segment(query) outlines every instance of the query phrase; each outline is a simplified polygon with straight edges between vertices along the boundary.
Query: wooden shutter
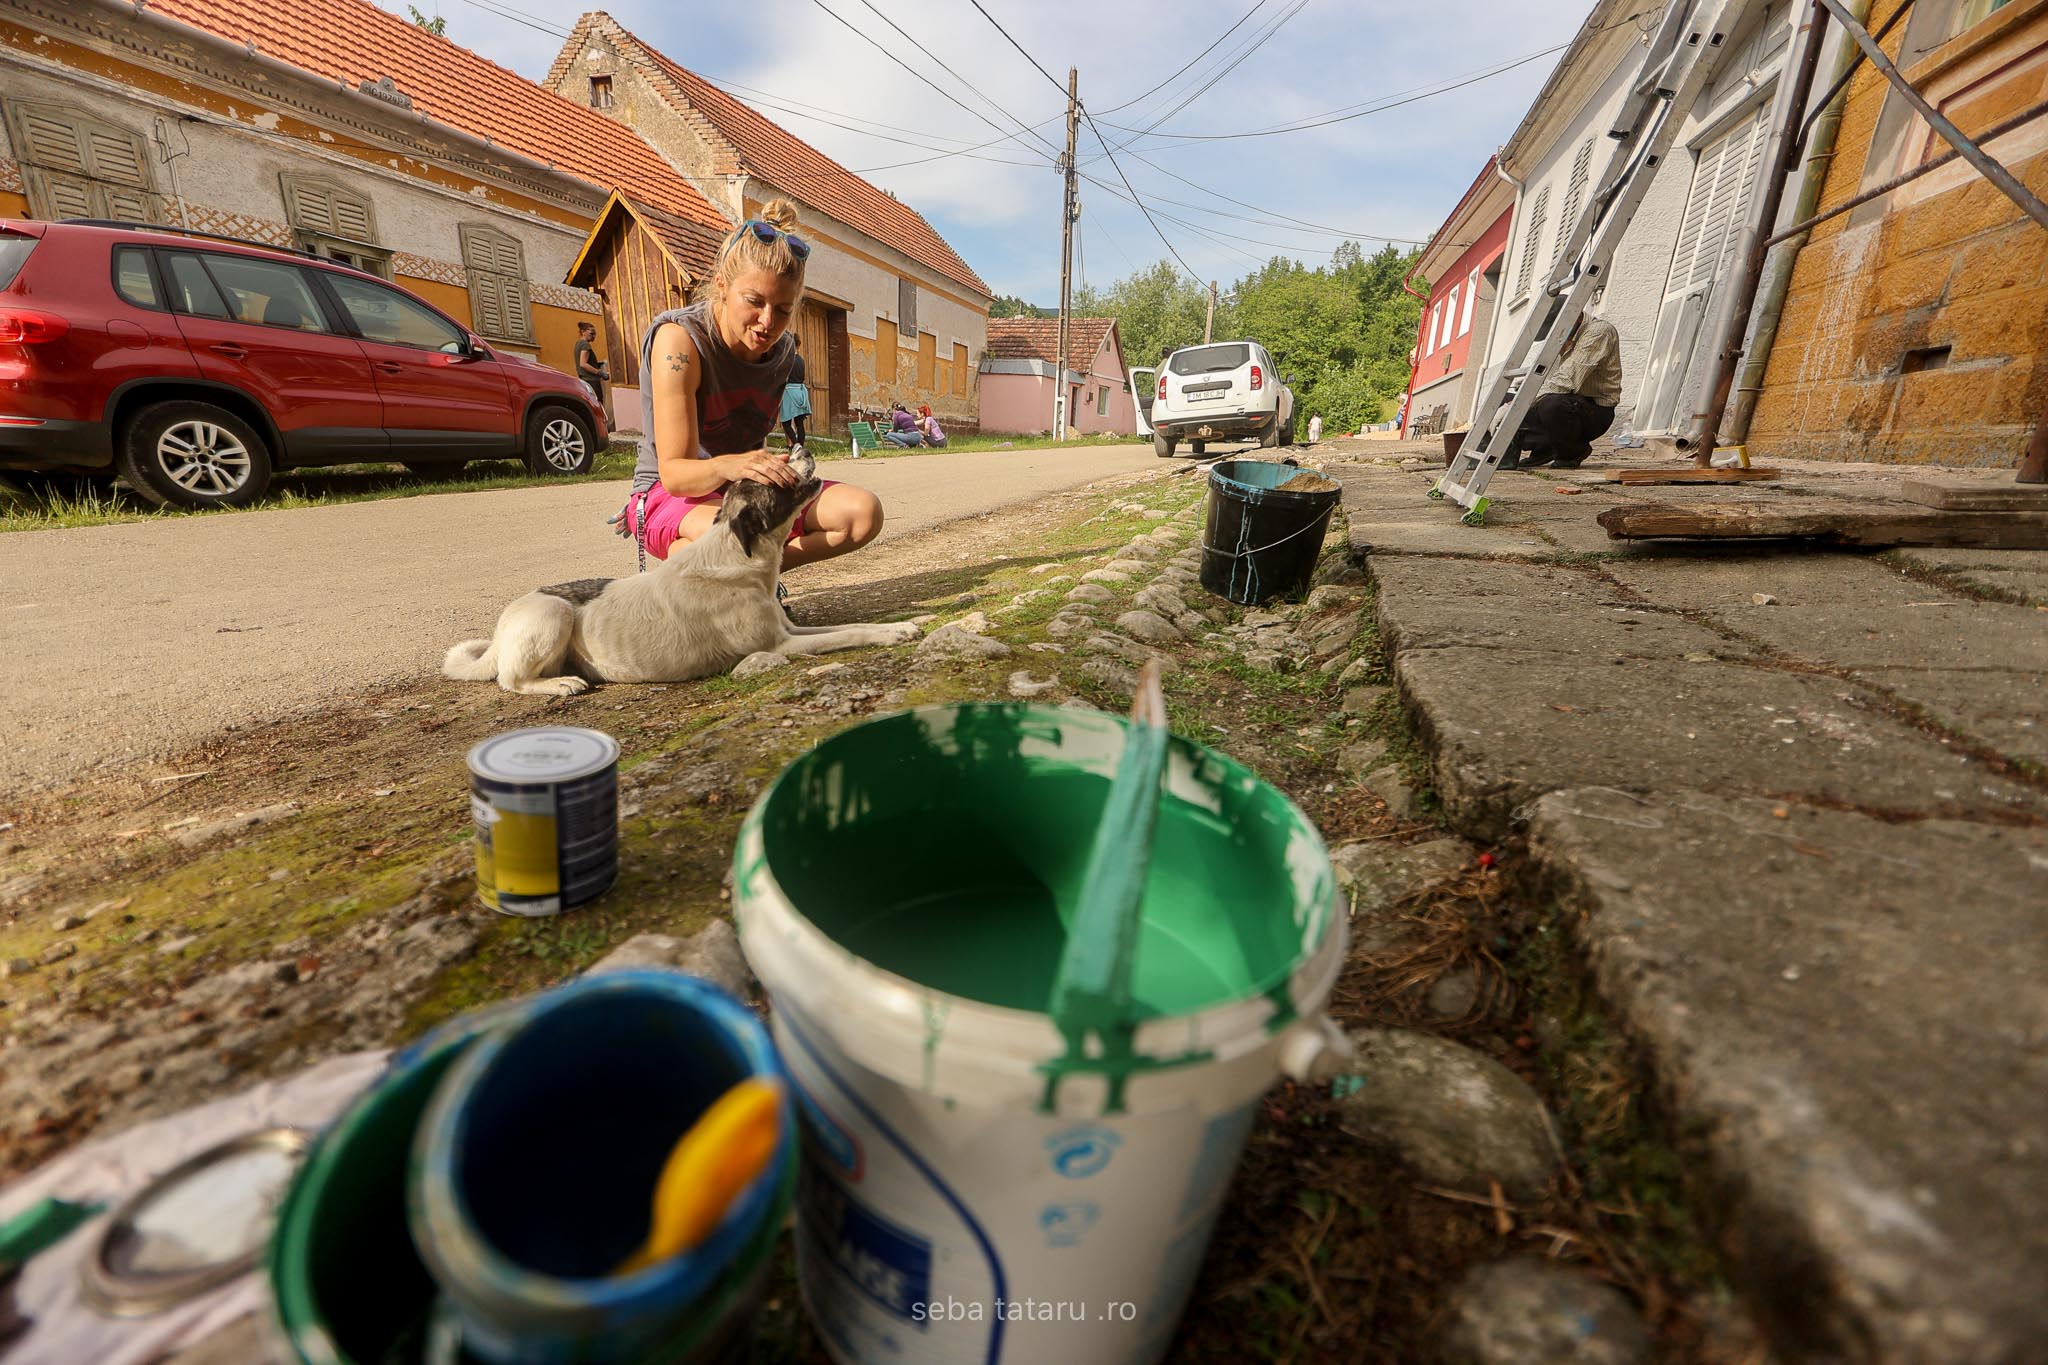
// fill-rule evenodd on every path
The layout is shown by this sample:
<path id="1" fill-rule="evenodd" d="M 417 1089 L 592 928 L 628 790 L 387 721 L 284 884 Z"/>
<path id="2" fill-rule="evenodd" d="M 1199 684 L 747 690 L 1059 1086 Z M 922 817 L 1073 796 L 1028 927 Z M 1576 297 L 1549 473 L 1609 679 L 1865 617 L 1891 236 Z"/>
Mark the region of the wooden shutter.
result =
<path id="1" fill-rule="evenodd" d="M 914 281 L 898 278 L 898 331 L 901 336 L 914 339 L 919 332 L 917 287 Z"/>
<path id="2" fill-rule="evenodd" d="M 468 277 L 475 324 L 483 335 L 518 341 L 532 341 L 530 286 L 526 278 L 522 245 L 514 238 L 486 225 L 472 224 L 460 228 L 462 256 Z"/>
<path id="3" fill-rule="evenodd" d="M 1537 195 L 1531 207 L 1529 220 L 1525 230 L 1521 259 L 1517 275 L 1516 294 L 1518 298 L 1526 296 L 1531 287 L 1536 253 L 1541 241 L 1547 214 L 1549 187 L 1545 186 Z"/>
<path id="4" fill-rule="evenodd" d="M 39 167 L 28 167 L 25 178 L 32 202 L 40 203 L 40 216 L 47 219 L 88 218 L 101 216 L 95 205 L 92 182 L 82 176 L 61 175 Z"/>
<path id="5" fill-rule="evenodd" d="M 1550 265 L 1555 266 L 1575 227 L 1583 201 L 1594 144 L 1593 138 L 1587 137 L 1576 153 L 1569 177 L 1567 190 L 1556 233 Z"/>
<path id="6" fill-rule="evenodd" d="M 373 245 L 377 242 L 373 212 L 366 198 L 333 181 L 287 174 L 284 178 L 284 194 L 292 226 L 305 232 L 340 238 L 360 244 Z"/>
<path id="7" fill-rule="evenodd" d="M 157 210 L 158 201 L 156 196 L 144 190 L 103 183 L 96 187 L 96 199 L 101 207 L 97 211 L 100 216 L 115 220 L 139 222 L 155 222 L 162 216 Z"/>
<path id="8" fill-rule="evenodd" d="M 91 165 L 82 131 L 73 120 L 54 108 L 22 105 L 19 109 L 17 124 L 22 140 L 21 161 L 55 171 L 87 176 L 91 175 Z"/>
<path id="9" fill-rule="evenodd" d="M 80 129 L 82 142 L 91 164 L 91 174 L 98 180 L 138 189 L 148 189 L 151 181 L 145 145 L 140 137 L 109 126 L 89 124 Z"/>

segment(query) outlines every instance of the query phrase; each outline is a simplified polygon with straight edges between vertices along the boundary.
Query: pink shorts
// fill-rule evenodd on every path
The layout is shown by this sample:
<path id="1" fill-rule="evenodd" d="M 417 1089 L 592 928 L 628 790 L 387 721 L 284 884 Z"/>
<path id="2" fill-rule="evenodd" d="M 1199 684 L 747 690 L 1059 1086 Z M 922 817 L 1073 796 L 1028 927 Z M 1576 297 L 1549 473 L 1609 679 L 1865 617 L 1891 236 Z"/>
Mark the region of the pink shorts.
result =
<path id="1" fill-rule="evenodd" d="M 658 559 L 665 559 L 677 536 L 681 522 L 693 508 L 700 506 L 718 506 L 722 501 L 722 491 L 686 497 L 670 494 L 663 485 L 656 483 L 649 491 L 645 505 L 645 546 L 647 553 Z M 815 497 L 799 512 L 787 539 L 793 542 L 808 532 L 807 520 L 817 501 Z M 838 481 L 821 480 L 819 496 Z M 634 510 L 629 501 L 629 514 Z"/>

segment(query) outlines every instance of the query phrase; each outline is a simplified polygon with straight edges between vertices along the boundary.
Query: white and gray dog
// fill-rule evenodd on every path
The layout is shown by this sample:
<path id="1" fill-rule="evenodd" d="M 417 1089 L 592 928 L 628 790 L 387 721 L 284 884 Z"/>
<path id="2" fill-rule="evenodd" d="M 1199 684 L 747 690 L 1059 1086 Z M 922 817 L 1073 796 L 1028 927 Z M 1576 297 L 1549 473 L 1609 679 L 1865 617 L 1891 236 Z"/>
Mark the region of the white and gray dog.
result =
<path id="1" fill-rule="evenodd" d="M 597 682 L 675 682 L 720 674 L 753 652 L 806 655 L 871 645 L 901 644 L 917 637 L 918 627 L 907 622 L 806 628 L 787 621 L 775 593 L 785 538 L 799 513 L 820 491 L 813 458 L 800 446 L 789 461 L 800 482 L 790 487 L 746 481 L 729 484 L 712 529 L 642 574 L 619 579 L 588 579 L 546 587 L 516 599 L 502 611 L 491 638 L 463 641 L 447 651 L 442 670 L 451 680 L 495 681 L 509 692 L 558 696 L 576 695 Z"/>

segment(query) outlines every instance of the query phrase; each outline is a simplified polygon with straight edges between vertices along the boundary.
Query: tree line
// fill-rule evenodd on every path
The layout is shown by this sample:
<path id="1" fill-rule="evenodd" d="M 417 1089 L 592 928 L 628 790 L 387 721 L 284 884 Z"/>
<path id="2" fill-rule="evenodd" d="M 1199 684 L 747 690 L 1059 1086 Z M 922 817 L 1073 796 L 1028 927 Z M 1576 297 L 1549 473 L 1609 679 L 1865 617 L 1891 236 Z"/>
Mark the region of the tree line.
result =
<path id="1" fill-rule="evenodd" d="M 1328 266 L 1312 268 L 1278 255 L 1219 295 L 1213 329 L 1214 340 L 1252 339 L 1265 346 L 1296 393 L 1299 424 L 1319 412 L 1327 430 L 1344 431 L 1384 419 L 1407 386 L 1422 302 L 1400 288 L 1418 254 L 1388 246 L 1369 256 L 1357 242 L 1341 243 Z M 1076 316 L 1116 317 L 1128 365 L 1152 365 L 1167 351 L 1202 341 L 1208 290 L 1185 277 L 1170 261 L 1164 261 L 1103 288 L 1082 287 L 1074 298 Z M 1018 298 L 1005 297 L 991 309 L 991 317 L 1055 316 Z"/>

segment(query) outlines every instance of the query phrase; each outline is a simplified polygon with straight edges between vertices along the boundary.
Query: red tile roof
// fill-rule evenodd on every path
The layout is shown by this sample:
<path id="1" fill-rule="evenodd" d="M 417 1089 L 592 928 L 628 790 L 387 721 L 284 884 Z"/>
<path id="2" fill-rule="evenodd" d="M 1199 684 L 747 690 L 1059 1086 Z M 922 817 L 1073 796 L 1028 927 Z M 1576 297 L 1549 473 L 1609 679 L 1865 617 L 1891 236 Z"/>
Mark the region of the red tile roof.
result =
<path id="1" fill-rule="evenodd" d="M 726 231 L 731 225 L 670 164 L 630 130 L 365 0 L 149 0 L 156 13 L 240 43 L 252 43 L 260 53 L 353 88 L 388 76 L 416 109 L 462 131 L 555 166 L 603 189 L 617 189 L 682 219 Z"/>
<path id="2" fill-rule="evenodd" d="M 1058 319 L 1016 318 L 990 318 L 987 332 L 987 355 L 992 358 L 1037 360 L 1050 365 L 1057 365 Z M 1085 373 L 1104 338 L 1116 325 L 1115 318 L 1070 317 L 1068 356 L 1069 367 Z"/>
<path id="3" fill-rule="evenodd" d="M 705 134 L 717 157 L 713 173 L 750 175 L 896 249 L 925 266 L 981 295 L 991 294 L 986 284 L 917 212 L 810 146 L 734 97 L 645 44 L 601 10 L 581 17 L 550 73 L 550 85 L 558 82 L 595 31 L 609 38 L 668 98 L 671 105 Z"/>

